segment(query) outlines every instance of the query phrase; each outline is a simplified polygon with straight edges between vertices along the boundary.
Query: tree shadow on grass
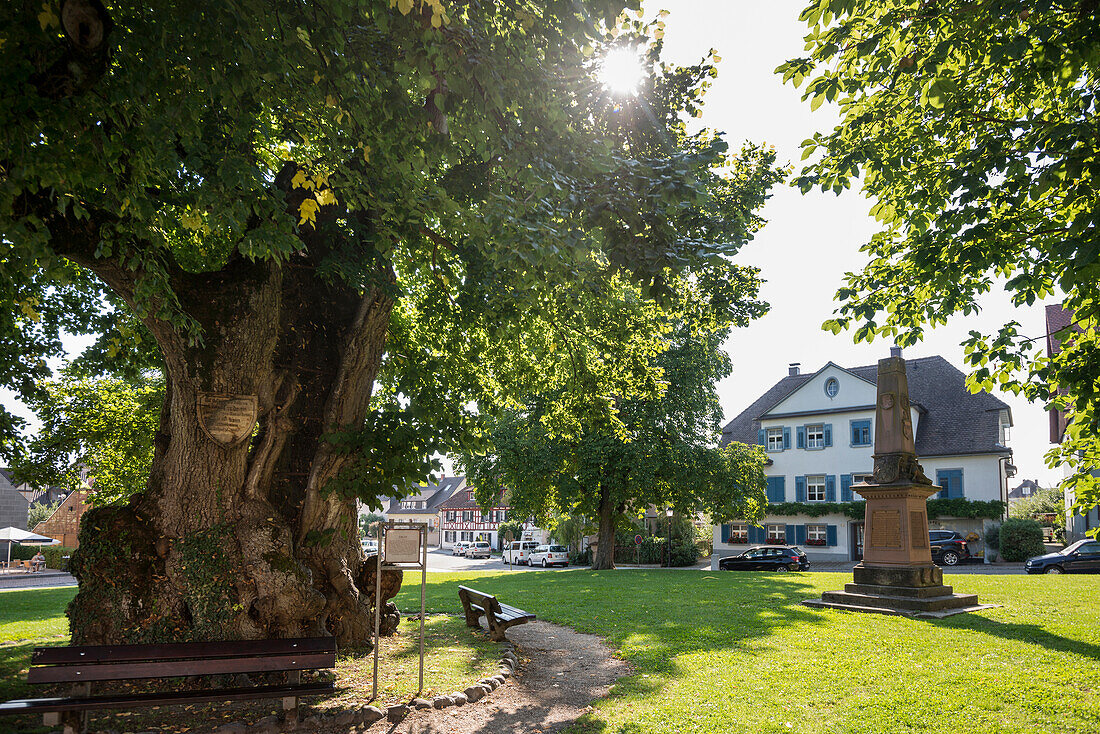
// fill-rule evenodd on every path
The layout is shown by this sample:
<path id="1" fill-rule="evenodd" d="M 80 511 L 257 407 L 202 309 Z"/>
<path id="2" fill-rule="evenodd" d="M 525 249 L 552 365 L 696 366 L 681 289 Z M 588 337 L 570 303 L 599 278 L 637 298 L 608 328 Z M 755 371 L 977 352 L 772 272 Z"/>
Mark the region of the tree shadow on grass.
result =
<path id="1" fill-rule="evenodd" d="M 462 609 L 457 595 L 459 585 L 466 585 L 497 596 L 501 602 L 535 613 L 538 618 L 600 636 L 626 660 L 654 677 L 627 677 L 614 688 L 610 697 L 639 695 L 643 688 L 655 693 L 683 673 L 677 657 L 708 651 L 746 649 L 778 628 L 799 625 L 817 626 L 825 621 L 821 613 L 801 605 L 802 600 L 817 595 L 815 586 L 802 575 L 736 572 L 619 571 L 505 574 L 452 580 L 438 577 L 428 580 L 430 606 L 433 612 L 456 612 Z"/>
<path id="2" fill-rule="evenodd" d="M 1039 646 L 1049 650 L 1077 655 L 1100 662 L 1100 645 L 1055 634 L 1036 624 L 1007 623 L 974 614 L 961 614 L 939 620 L 929 619 L 924 621 L 936 626 L 972 631 L 1012 641 L 1017 641 Z"/>

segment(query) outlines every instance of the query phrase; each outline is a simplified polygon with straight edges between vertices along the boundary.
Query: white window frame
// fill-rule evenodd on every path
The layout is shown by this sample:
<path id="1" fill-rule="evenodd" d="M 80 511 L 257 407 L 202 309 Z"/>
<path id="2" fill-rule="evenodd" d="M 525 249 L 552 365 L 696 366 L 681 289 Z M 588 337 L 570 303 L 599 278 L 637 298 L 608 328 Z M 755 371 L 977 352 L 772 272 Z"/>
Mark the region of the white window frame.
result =
<path id="1" fill-rule="evenodd" d="M 826 501 L 826 475 L 806 475 L 806 502 L 822 502 Z"/>
<path id="2" fill-rule="evenodd" d="M 782 426 L 777 428 L 768 428 L 765 430 L 766 442 L 766 450 L 770 452 L 782 451 L 784 449 L 783 432 Z"/>
<path id="3" fill-rule="evenodd" d="M 748 527 L 747 523 L 741 522 L 736 522 L 730 524 L 730 534 L 728 544 L 744 544 L 748 543 Z"/>
<path id="4" fill-rule="evenodd" d="M 807 541 L 807 545 L 811 545 L 822 546 L 827 544 L 827 525 L 823 524 L 806 524 Z"/>
<path id="5" fill-rule="evenodd" d="M 786 528 L 785 524 L 766 524 L 766 542 L 769 544 L 786 544 Z"/>
<path id="6" fill-rule="evenodd" d="M 806 449 L 821 449 L 825 448 L 824 435 L 824 424 L 812 424 L 805 426 L 806 444 Z"/>
<path id="7" fill-rule="evenodd" d="M 869 472 L 868 473 L 852 474 L 852 485 L 870 482 L 873 478 L 873 474 Z"/>
<path id="8" fill-rule="evenodd" d="M 462 510 L 462 522 L 473 522 L 473 510 Z"/>

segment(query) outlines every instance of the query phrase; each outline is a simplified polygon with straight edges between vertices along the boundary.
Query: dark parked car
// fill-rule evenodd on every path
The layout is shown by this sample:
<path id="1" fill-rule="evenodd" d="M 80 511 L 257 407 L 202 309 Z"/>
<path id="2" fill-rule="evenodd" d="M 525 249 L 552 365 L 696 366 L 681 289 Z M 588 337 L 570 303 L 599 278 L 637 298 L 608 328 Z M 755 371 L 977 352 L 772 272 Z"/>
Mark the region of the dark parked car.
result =
<path id="1" fill-rule="evenodd" d="M 1085 539 L 1074 543 L 1059 551 L 1028 559 L 1025 563 L 1025 570 L 1030 574 L 1041 573 L 1059 574 L 1064 573 L 1100 573 L 1100 541 Z"/>
<path id="2" fill-rule="evenodd" d="M 941 530 L 934 530 L 929 532 L 931 553 L 933 562 L 943 566 L 954 566 L 971 556 L 966 540 L 961 534 L 955 531 Z"/>
<path id="3" fill-rule="evenodd" d="M 809 561 L 804 552 L 798 548 L 783 546 L 761 546 L 744 551 L 740 555 L 722 558 L 719 562 L 719 570 L 760 570 L 781 572 L 805 570 L 809 569 Z"/>

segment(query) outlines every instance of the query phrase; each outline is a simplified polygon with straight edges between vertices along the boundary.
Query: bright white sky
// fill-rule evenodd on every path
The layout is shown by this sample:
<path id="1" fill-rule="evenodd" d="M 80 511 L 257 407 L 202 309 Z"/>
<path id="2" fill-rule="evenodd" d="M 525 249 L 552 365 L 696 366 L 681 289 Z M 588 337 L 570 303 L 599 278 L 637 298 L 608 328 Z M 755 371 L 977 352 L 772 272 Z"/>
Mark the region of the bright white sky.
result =
<path id="1" fill-rule="evenodd" d="M 771 304 L 771 313 L 735 334 L 726 347 L 734 362 L 733 374 L 719 386 L 727 421 L 739 413 L 787 373 L 788 362 L 801 362 L 803 373 L 815 371 L 829 360 L 846 367 L 870 365 L 889 355 L 890 342 L 854 345 L 850 332 L 835 336 L 819 328 L 835 309 L 833 298 L 845 272 L 859 269 L 866 259 L 858 250 L 878 228 L 868 213 L 869 203 L 857 192 L 802 195 L 786 185 L 777 189 L 763 212 L 769 223 L 742 252 L 739 262 L 759 266 L 767 282 L 761 295 Z M 786 60 L 804 55 L 805 24 L 797 20 L 804 0 L 646 0 L 647 18 L 661 8 L 669 9 L 665 39 L 666 57 L 675 62 L 696 63 L 713 46 L 720 56 L 719 75 L 707 95 L 702 124 L 725 132 L 733 148 L 744 140 L 763 141 L 776 146 L 780 163 L 800 164 L 800 143 L 817 131 L 829 131 L 838 121 L 836 107 L 826 104 L 812 114 L 796 88 L 783 84 L 773 70 Z M 962 370 L 964 366 L 961 343 L 971 329 L 990 331 L 1007 320 L 1019 320 L 1028 337 L 1044 334 L 1043 307 L 1015 310 L 1004 293 L 995 289 L 983 303 L 983 313 L 968 319 L 960 318 L 928 335 L 922 345 L 905 350 L 905 358 L 940 355 Z M 1049 447 L 1046 411 L 1012 395 L 997 394 L 1012 407 L 1014 425 L 1011 443 L 1019 473 L 1010 486 L 1026 478 L 1038 479 L 1045 487 L 1060 480 L 1060 471 L 1048 469 L 1041 458 Z"/>

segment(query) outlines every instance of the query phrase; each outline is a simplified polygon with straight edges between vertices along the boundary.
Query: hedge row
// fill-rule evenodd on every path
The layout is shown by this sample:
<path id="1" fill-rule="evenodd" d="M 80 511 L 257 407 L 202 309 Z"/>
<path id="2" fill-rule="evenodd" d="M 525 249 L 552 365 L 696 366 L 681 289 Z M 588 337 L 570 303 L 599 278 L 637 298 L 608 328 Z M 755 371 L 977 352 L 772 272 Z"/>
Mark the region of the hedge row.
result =
<path id="1" fill-rule="evenodd" d="M 1004 502 L 996 500 L 987 501 L 971 500 L 964 498 L 952 498 L 948 499 L 930 499 L 926 502 L 929 521 L 942 517 L 1002 519 L 1006 506 Z M 855 502 L 823 503 L 789 502 L 769 504 L 766 511 L 768 516 L 790 516 L 801 515 L 815 518 L 835 514 L 840 514 L 854 520 L 863 520 L 865 516 L 865 501 Z"/>

